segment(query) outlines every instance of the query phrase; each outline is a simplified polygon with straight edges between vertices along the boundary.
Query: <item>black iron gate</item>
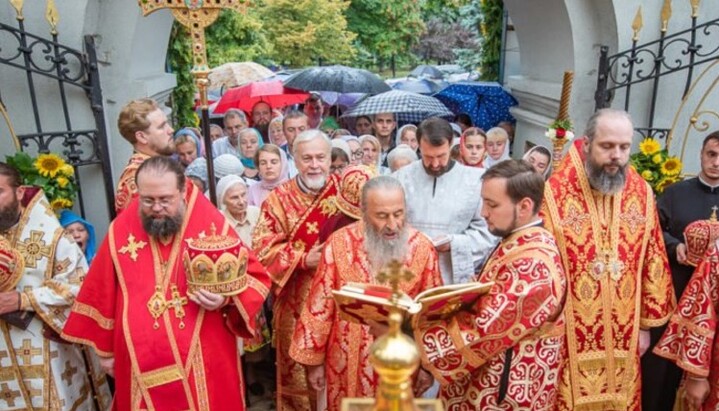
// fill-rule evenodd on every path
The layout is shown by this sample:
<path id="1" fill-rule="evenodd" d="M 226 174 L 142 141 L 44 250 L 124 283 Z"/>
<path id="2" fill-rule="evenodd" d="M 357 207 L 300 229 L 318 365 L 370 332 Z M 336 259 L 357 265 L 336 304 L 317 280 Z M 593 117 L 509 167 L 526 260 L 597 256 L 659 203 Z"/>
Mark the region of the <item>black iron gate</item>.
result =
<path id="1" fill-rule="evenodd" d="M 110 162 L 106 129 L 104 119 L 104 110 L 94 40 L 92 36 L 84 36 L 84 51 L 76 50 L 59 43 L 57 31 L 53 28 L 51 32 L 52 39 L 44 38 L 26 31 L 22 14 L 18 12 L 17 28 L 0 22 L 0 34 L 11 44 L 0 49 L 0 67 L 7 66 L 24 72 L 34 119 L 34 130 L 30 132 L 18 132 L 17 138 L 20 142 L 22 150 L 32 154 L 53 152 L 62 156 L 71 164 L 77 168 L 92 167 L 99 168 L 103 175 L 104 191 L 110 218 L 114 218 L 114 192 L 110 169 Z M 75 101 L 69 102 L 68 97 L 74 87 L 85 92 L 94 118 L 94 129 L 73 129 L 73 106 L 77 104 Z M 76 172 L 76 176 L 79 188 L 78 196 L 81 215 L 85 216 L 85 205 L 91 194 L 87 188 L 83 189 L 80 173 Z M 41 110 L 38 98 L 46 98 L 54 90 L 59 96 L 60 104 L 49 110 Z M 57 117 L 62 116 L 63 130 L 49 130 L 42 124 L 52 116 Z M 36 81 L 41 78 L 56 84 L 56 88 L 43 80 L 40 96 Z M 0 103 L 7 102 L 3 100 L 2 85 L 0 85 Z"/>
<path id="2" fill-rule="evenodd" d="M 640 13 L 633 24 L 634 34 L 631 48 L 609 56 L 608 46 L 601 47 L 598 71 L 598 80 L 595 95 L 595 110 L 609 107 L 614 100 L 624 98 L 624 110 L 631 111 L 632 93 L 639 84 L 649 88 L 649 109 L 645 120 L 635 119 L 635 125 L 645 123 L 645 127 L 635 127 L 636 131 L 644 137 L 653 137 L 657 139 L 666 139 L 672 129 L 655 126 L 658 93 L 663 79 L 670 75 L 681 76 L 684 83 L 682 98 L 686 96 L 693 82 L 697 67 L 719 59 L 719 18 L 698 25 L 698 2 L 692 9 L 690 28 L 667 35 L 668 22 L 672 11 L 667 12 L 666 5 L 661 17 L 661 31 L 658 39 L 642 44 L 638 44 L 638 34 L 641 29 L 641 17 Z M 645 104 L 646 100 L 642 98 L 639 104 Z M 682 99 L 676 98 L 677 103 Z"/>

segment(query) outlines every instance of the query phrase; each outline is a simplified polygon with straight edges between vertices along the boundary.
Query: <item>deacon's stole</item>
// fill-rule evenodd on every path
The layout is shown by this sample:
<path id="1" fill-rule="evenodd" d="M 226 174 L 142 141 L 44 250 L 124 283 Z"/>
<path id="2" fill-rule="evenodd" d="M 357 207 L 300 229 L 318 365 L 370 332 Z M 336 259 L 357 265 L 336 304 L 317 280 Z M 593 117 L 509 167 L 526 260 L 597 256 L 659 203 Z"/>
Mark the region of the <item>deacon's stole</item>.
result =
<path id="1" fill-rule="evenodd" d="M 117 387 L 116 409 L 180 409 L 184 410 L 239 409 L 244 403 L 236 334 L 248 338 L 254 328 L 254 318 L 268 292 L 269 278 L 251 252 L 247 271 L 248 289 L 232 298 L 232 303 L 223 309 L 208 312 L 187 299 L 187 278 L 182 258 L 187 239 L 210 233 L 212 223 L 219 228 L 222 234 L 237 237 L 223 216 L 194 186 L 187 184 L 187 204 L 181 231 L 169 243 L 164 244 L 147 235 L 138 216 L 138 201 L 133 201 L 125 212 L 114 220 L 78 297 L 64 333 L 70 340 L 92 345 L 101 356 L 114 356 Z M 150 309 L 157 287 L 168 305 L 155 321 Z M 222 375 L 222 386 L 212 382 L 210 375 Z"/>
<path id="2" fill-rule="evenodd" d="M 684 370 L 701 377 L 707 377 L 711 388 L 709 395 L 700 410 L 715 410 L 719 408 L 719 341 L 716 337 L 719 317 L 719 251 L 716 244 L 709 248 L 702 261 L 695 271 L 683 294 L 663 336 L 654 349 L 654 353 L 674 362 Z M 682 409 L 691 409 L 687 403 Z"/>
<path id="3" fill-rule="evenodd" d="M 339 185 L 338 177 L 332 173 L 327 179 L 327 183 L 318 195 L 313 195 L 303 192 L 294 178 L 284 183 L 272 191 L 261 206 L 261 215 L 253 233 L 253 250 L 257 250 L 259 260 L 267 269 L 273 281 L 273 291 L 275 295 L 273 326 L 274 343 L 277 351 L 278 411 L 286 409 L 310 409 L 310 398 L 314 399 L 315 394 L 307 383 L 305 366 L 295 362 L 288 354 L 296 322 L 303 304 L 307 297 L 315 270 L 306 268 L 304 264 L 304 259 L 311 248 L 319 242 L 319 232 L 326 220 L 337 213 L 336 198 Z"/>
<path id="4" fill-rule="evenodd" d="M 640 391 L 638 341 L 639 328 L 646 329 L 664 324 L 672 311 L 675 302 L 662 233 L 658 221 L 653 194 L 646 182 L 632 169 L 628 167 L 624 190 L 613 196 L 601 195 L 590 187 L 578 149 L 573 145 L 559 168 L 548 181 L 544 197 L 543 215 L 546 227 L 555 234 L 569 282 L 565 311 L 566 319 L 566 355 L 568 362 L 563 371 L 560 386 L 560 408 L 577 410 L 614 409 L 638 409 L 640 405 Z"/>
<path id="5" fill-rule="evenodd" d="M 562 300 L 566 284 L 560 256 L 554 238 L 547 230 L 536 226 L 520 230 L 503 239 L 478 276 L 477 282 L 495 282 L 488 294 L 481 297 L 471 309 L 459 312 L 446 320 L 421 324 L 415 331 L 415 339 L 422 347 L 422 364 L 441 384 L 440 396 L 448 409 L 552 410 L 555 403 L 563 337 Z M 506 396 L 499 402 L 499 388 L 506 383 Z M 509 370 L 505 370 L 508 349 L 511 349 Z M 504 373 L 511 377 L 503 379 Z"/>
<path id="6" fill-rule="evenodd" d="M 313 279 L 308 297 L 296 326 L 289 354 L 299 362 L 309 365 L 324 364 L 327 387 L 327 402 L 330 410 L 340 410 L 342 397 L 374 397 L 377 378 L 369 360 L 370 348 L 375 339 L 370 333 L 368 327 L 341 319 L 332 296 L 332 290 L 338 290 L 348 282 L 378 284 L 363 247 L 365 226 L 361 221 L 341 229 L 330 236 L 324 248 L 321 262 Z M 424 234 L 410 228 L 404 268 L 413 274 L 413 279 L 400 282 L 400 289 L 412 297 L 424 290 L 441 285 L 442 280 L 438 264 L 438 256 L 432 243 Z"/>
<path id="7" fill-rule="evenodd" d="M 151 156 L 138 152 L 134 152 L 130 158 L 127 165 L 123 171 L 118 182 L 115 195 L 115 210 L 118 215 L 129 206 L 131 200 L 135 198 L 137 193 L 137 188 L 135 179 L 137 171 L 141 164 Z"/>

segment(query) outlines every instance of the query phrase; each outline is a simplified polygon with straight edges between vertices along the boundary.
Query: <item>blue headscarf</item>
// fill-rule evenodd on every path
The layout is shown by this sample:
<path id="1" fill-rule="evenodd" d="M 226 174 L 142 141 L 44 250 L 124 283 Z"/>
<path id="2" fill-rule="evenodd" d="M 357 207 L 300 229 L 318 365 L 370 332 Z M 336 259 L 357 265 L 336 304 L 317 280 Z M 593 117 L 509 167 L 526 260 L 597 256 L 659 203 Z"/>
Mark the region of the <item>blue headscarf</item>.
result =
<path id="1" fill-rule="evenodd" d="M 85 251 L 85 255 L 88 265 L 90 264 L 96 253 L 96 240 L 94 228 L 89 222 L 80 217 L 80 216 L 69 210 L 62 210 L 59 220 L 64 229 L 76 222 L 81 222 L 88 232 L 88 238 Z"/>
<path id="2" fill-rule="evenodd" d="M 254 163 L 254 158 L 245 157 L 240 150 L 240 158 L 243 166 L 247 168 L 256 169 L 256 165 Z M 259 131 L 254 128 L 248 128 L 243 130 L 242 130 L 240 134 L 240 139 L 242 134 L 248 131 L 252 131 L 256 135 L 258 142 L 258 148 L 263 147 L 264 143 L 263 139 Z"/>
<path id="3" fill-rule="evenodd" d="M 201 157 L 204 155 L 202 142 L 197 134 L 191 129 L 186 127 L 179 130 L 174 134 L 173 140 L 177 140 L 181 136 L 186 135 L 192 137 L 196 145 L 197 153 L 197 157 Z"/>

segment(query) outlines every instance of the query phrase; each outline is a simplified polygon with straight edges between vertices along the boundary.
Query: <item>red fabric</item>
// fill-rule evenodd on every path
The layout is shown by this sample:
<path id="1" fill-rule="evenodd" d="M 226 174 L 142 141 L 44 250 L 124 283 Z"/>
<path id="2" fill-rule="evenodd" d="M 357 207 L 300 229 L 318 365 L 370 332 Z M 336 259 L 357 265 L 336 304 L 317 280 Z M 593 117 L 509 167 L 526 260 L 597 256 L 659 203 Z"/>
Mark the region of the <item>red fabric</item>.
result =
<path id="1" fill-rule="evenodd" d="M 250 113 L 252 109 L 257 102 L 266 102 L 272 108 L 280 108 L 285 106 L 304 102 L 310 94 L 300 90 L 284 87 L 281 81 L 277 80 L 272 81 L 254 82 L 241 87 L 232 88 L 226 91 L 224 95 L 220 98 L 216 107 L 214 113 L 221 114 L 232 108 L 236 108 Z"/>
<path id="2" fill-rule="evenodd" d="M 113 222 L 85 280 L 62 335 L 70 340 L 94 346 L 100 356 L 115 356 L 116 390 L 114 410 L 146 409 L 150 402 L 155 409 L 170 410 L 189 409 L 244 410 L 243 384 L 235 334 L 249 336 L 254 327 L 253 321 L 266 296 L 270 279 L 251 251 L 247 271 L 249 287 L 233 299 L 230 305 L 221 310 L 208 312 L 189 300 L 185 306 L 184 329 L 180 328 L 180 323 L 175 310 L 168 308 L 158 320 L 159 329 L 153 329 L 154 320 L 148 309 L 148 302 L 155 291 L 155 275 L 162 260 L 175 269 L 164 289 L 166 301 L 171 299 L 171 285 L 176 285 L 181 295 L 187 297 L 186 273 L 181 260 L 185 240 L 196 237 L 202 232 L 209 233 L 211 224 L 221 228 L 223 233 L 235 237 L 225 219 L 195 187 L 188 189 L 185 223 L 181 237 L 165 245 L 147 236 L 138 217 L 138 201 L 133 199 L 128 208 L 129 212 L 123 213 Z M 183 378 L 152 387 L 137 375 L 173 366 L 183 371 Z M 134 236 L 134 243 L 138 245 L 136 262 L 129 251 L 123 252 L 130 242 L 130 235 Z M 221 376 L 221 382 L 211 376 Z M 228 319 L 233 322 L 227 326 Z"/>

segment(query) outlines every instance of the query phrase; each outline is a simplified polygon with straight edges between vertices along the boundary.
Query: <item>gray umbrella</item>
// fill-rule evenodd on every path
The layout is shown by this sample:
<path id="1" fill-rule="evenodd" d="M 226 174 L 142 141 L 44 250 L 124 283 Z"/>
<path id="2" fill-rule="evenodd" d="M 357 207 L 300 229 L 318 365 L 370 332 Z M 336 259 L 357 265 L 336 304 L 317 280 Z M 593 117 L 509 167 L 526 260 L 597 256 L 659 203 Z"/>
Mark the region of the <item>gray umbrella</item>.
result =
<path id="1" fill-rule="evenodd" d="M 373 115 L 383 113 L 394 113 L 398 122 L 403 123 L 417 123 L 429 117 L 452 117 L 453 113 L 446 108 L 440 101 L 433 97 L 421 95 L 416 93 L 397 90 L 393 90 L 375 96 L 369 97 L 361 101 L 348 111 L 341 117 L 355 117 L 363 115 Z"/>
<path id="2" fill-rule="evenodd" d="M 410 72 L 409 77 L 415 77 L 420 78 L 420 77 L 436 79 L 444 79 L 444 73 L 436 67 L 431 65 L 419 65 Z"/>
<path id="3" fill-rule="evenodd" d="M 341 93 L 357 93 L 376 94 L 391 90 L 390 87 L 376 75 L 366 70 L 359 69 L 338 65 L 330 66 L 312 67 L 301 71 L 284 80 L 284 85 L 287 87 L 309 91 L 331 91 Z"/>

